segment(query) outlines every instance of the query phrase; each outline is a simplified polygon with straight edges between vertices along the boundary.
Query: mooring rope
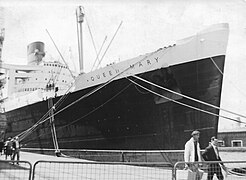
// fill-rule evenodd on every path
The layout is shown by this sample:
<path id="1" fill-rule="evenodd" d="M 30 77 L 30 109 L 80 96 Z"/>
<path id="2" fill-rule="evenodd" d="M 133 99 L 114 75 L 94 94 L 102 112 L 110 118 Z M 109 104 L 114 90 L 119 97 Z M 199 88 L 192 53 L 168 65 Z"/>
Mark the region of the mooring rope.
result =
<path id="1" fill-rule="evenodd" d="M 224 118 L 230 120 L 237 122 L 239 122 L 238 120 L 228 117 L 221 115 L 216 114 L 209 111 L 204 110 L 190 105 L 183 103 L 167 97 L 163 95 L 153 91 L 143 86 L 128 78 L 127 78 L 128 80 L 142 88 L 150 92 L 151 93 L 163 98 L 164 98 L 175 103 L 189 108 L 199 111 L 215 116 Z"/>
<path id="2" fill-rule="evenodd" d="M 147 80 L 142 78 L 135 75 L 132 76 L 142 81 L 151 85 L 159 88 L 172 93 L 182 97 L 199 103 L 202 104 L 209 106 L 213 108 L 218 109 L 224 111 L 228 113 L 230 113 L 234 115 L 240 116 L 244 118 L 246 118 L 246 116 L 245 116 L 241 114 L 236 113 L 229 110 L 227 110 L 223 108 L 218 107 L 209 103 L 207 103 L 205 102 L 191 97 L 177 92 L 164 87 L 158 85 Z"/>

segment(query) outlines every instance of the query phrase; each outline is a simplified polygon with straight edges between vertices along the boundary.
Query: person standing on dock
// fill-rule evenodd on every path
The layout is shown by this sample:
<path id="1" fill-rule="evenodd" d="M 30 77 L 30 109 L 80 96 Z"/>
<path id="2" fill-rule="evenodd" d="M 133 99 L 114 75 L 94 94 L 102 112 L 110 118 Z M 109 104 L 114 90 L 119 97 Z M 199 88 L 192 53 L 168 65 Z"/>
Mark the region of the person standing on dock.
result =
<path id="1" fill-rule="evenodd" d="M 15 160 L 15 156 L 17 156 L 17 160 L 18 162 L 19 161 L 20 157 L 20 145 L 18 136 L 17 135 L 14 139 L 13 144 L 13 151 L 12 160 Z M 17 162 L 17 163 L 18 164 L 20 163 Z"/>
<path id="2" fill-rule="evenodd" d="M 196 130 L 192 132 L 191 135 L 192 136 L 189 141 L 187 141 L 185 145 L 184 158 L 185 162 L 197 162 L 202 161 L 201 156 L 200 150 L 200 146 L 199 142 L 200 132 Z M 185 164 L 185 169 L 189 169 L 194 172 L 196 172 L 196 180 L 198 180 L 202 179 L 203 173 L 203 171 L 199 169 L 199 164 L 195 163 L 193 164 Z"/>
<path id="3" fill-rule="evenodd" d="M 10 161 L 12 158 L 12 154 L 13 142 L 11 137 L 9 137 L 7 141 L 5 143 L 5 160 L 7 160 L 7 156 L 10 156 Z"/>
<path id="4" fill-rule="evenodd" d="M 214 137 L 211 138 L 211 142 L 210 144 L 205 150 L 202 154 L 203 159 L 206 161 L 222 161 L 219 155 L 218 146 L 218 139 L 217 139 Z M 224 178 L 221 169 L 221 167 L 227 172 L 226 168 L 223 163 L 210 163 L 208 167 L 208 175 L 207 180 L 212 180 L 215 173 L 219 180 L 223 180 Z"/>

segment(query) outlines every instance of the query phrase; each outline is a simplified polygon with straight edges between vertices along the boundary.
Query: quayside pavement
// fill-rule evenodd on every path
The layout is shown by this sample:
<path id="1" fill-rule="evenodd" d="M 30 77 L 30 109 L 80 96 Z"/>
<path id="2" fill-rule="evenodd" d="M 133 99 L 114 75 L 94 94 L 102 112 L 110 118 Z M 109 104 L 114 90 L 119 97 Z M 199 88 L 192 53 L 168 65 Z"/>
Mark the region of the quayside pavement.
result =
<path id="1" fill-rule="evenodd" d="M 6 162 L 0 161 L 0 180 L 18 179 L 25 180 L 23 179 L 38 180 L 50 179 L 59 180 L 65 180 L 90 179 L 115 180 L 140 179 L 138 180 L 156 179 L 160 180 L 161 179 L 172 179 L 172 165 L 165 163 L 134 163 L 126 164 L 128 163 L 104 162 L 96 162 L 80 159 L 61 157 L 52 156 L 25 152 L 21 152 L 21 160 L 18 165 L 11 162 Z M 4 160 L 6 156 L 1 156 L 0 160 Z"/>
<path id="2" fill-rule="evenodd" d="M 17 179 L 22 180 L 47 180 L 45 179 L 54 180 L 79 180 L 83 179 L 98 180 L 168 180 L 176 179 L 179 180 L 183 180 L 187 179 L 188 175 L 188 171 L 183 170 L 184 162 L 179 163 L 178 166 L 175 167 L 169 163 L 161 162 L 155 163 L 127 162 L 97 162 L 80 159 L 64 157 L 60 157 L 38 154 L 25 152 L 21 152 L 21 160 L 17 166 L 17 162 L 5 161 L 5 155 L 0 156 L 0 180 L 13 180 Z M 239 180 L 246 179 L 246 175 L 242 172 L 231 174 L 227 174 L 225 179 L 235 180 Z M 235 162 L 226 163 L 228 168 L 232 169 L 234 167 L 242 167 L 238 170 L 243 170 L 246 166 L 246 161 L 238 162 L 240 161 L 233 161 Z M 202 179 L 203 180 L 207 179 L 207 174 L 205 169 Z M 174 169 L 176 170 L 174 174 Z"/>

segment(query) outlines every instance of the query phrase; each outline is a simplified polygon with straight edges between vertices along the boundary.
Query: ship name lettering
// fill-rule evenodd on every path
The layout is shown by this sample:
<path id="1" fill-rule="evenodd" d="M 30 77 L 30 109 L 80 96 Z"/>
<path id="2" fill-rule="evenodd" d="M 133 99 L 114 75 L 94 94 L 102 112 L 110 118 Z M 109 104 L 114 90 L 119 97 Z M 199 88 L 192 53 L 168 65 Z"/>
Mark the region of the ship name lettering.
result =
<path id="1" fill-rule="evenodd" d="M 109 77 L 110 76 L 112 76 L 113 74 L 113 73 L 111 70 L 106 73 L 106 72 L 101 73 L 103 74 L 102 75 L 98 74 L 96 76 L 97 79 L 101 79 L 99 78 L 104 77 L 106 78 L 108 73 Z M 119 69 L 115 69 L 115 73 L 117 74 L 121 71 Z M 93 76 L 90 77 L 91 81 L 95 81 L 95 77 Z"/>
<path id="2" fill-rule="evenodd" d="M 143 66 L 143 65 L 140 61 L 139 63 L 139 67 Z"/>
<path id="3" fill-rule="evenodd" d="M 134 64 L 129 66 L 131 67 L 129 68 L 134 68 Z"/>
<path id="4" fill-rule="evenodd" d="M 152 59 L 152 61 L 148 59 L 147 61 L 146 59 L 146 64 L 149 65 L 151 65 L 154 60 L 155 60 L 156 63 L 160 62 L 159 61 L 159 57 L 155 57 L 153 61 Z M 131 63 L 130 68 L 135 68 L 135 65 L 138 63 L 138 67 L 144 66 L 145 62 L 144 65 L 142 61 L 141 61 L 134 64 L 132 64 Z"/>

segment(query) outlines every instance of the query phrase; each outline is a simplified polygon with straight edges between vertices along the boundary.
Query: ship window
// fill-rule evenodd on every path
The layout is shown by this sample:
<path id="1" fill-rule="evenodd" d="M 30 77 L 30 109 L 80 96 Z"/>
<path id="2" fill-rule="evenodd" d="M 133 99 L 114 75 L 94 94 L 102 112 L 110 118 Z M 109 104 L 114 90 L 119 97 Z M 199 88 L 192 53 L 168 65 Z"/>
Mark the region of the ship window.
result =
<path id="1" fill-rule="evenodd" d="M 55 64 L 55 67 L 57 67 L 57 64 Z"/>
<path id="2" fill-rule="evenodd" d="M 232 140 L 231 142 L 231 146 L 234 147 L 242 147 L 243 145 L 243 144 L 242 140 Z"/>

